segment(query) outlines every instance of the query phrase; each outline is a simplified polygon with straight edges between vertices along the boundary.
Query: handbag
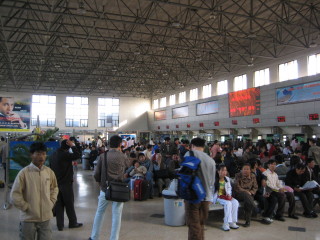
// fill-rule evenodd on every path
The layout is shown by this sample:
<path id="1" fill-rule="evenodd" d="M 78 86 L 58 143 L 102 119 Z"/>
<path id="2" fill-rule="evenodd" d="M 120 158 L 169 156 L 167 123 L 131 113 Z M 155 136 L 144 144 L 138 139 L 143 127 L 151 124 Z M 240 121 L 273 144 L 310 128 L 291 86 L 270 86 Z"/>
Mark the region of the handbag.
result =
<path id="1" fill-rule="evenodd" d="M 232 196 L 222 195 L 220 195 L 219 198 L 224 200 L 228 200 L 231 201 L 232 200 Z"/>
<path id="2" fill-rule="evenodd" d="M 105 168 L 107 176 L 107 188 L 105 193 L 105 197 L 107 201 L 108 200 L 116 202 L 126 202 L 130 200 L 130 191 L 129 184 L 124 182 L 116 181 L 109 180 L 107 169 L 107 153 L 106 151 L 104 155 L 105 157 L 105 162 L 104 160 L 105 166 Z"/>

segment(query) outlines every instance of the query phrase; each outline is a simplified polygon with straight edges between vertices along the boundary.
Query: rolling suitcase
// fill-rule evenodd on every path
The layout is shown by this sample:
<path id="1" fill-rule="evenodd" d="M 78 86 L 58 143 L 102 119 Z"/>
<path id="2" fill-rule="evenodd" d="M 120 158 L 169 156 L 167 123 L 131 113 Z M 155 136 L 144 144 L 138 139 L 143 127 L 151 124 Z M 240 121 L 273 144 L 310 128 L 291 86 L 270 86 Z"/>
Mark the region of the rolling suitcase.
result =
<path id="1" fill-rule="evenodd" d="M 141 201 L 146 200 L 148 199 L 149 189 L 149 182 L 147 180 L 137 179 L 134 183 L 134 200 L 138 200 Z"/>

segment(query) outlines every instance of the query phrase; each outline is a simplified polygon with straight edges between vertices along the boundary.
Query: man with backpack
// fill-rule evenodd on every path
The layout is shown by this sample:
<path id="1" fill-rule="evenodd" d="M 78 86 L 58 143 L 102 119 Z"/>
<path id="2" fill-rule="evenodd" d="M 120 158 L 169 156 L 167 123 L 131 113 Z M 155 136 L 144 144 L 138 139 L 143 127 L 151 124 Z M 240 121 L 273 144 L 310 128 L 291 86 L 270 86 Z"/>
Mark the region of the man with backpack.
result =
<path id="1" fill-rule="evenodd" d="M 193 156 L 200 160 L 200 165 L 196 173 L 200 180 L 205 191 L 205 198 L 200 199 L 199 203 L 193 203 L 196 201 L 191 201 L 185 200 L 186 220 L 188 228 L 188 240 L 204 240 L 204 223 L 208 216 L 210 202 L 212 202 L 213 198 L 216 168 L 215 161 L 207 155 L 204 151 L 205 144 L 205 140 L 201 138 L 195 138 L 191 140 L 191 155 L 188 151 L 185 156 L 185 157 L 194 155 Z"/>

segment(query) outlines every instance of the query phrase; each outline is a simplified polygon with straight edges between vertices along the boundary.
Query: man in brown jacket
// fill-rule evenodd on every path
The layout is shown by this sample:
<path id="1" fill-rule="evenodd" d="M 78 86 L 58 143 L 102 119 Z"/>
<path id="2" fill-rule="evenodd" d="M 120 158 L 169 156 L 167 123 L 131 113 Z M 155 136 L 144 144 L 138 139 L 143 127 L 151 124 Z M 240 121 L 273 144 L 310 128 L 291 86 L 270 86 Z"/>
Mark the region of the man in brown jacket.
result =
<path id="1" fill-rule="evenodd" d="M 14 182 L 10 196 L 13 204 L 16 207 L 21 210 L 20 219 L 20 240 L 35 240 L 36 234 L 38 240 L 51 240 L 51 231 L 50 220 L 53 216 L 52 209 L 57 199 L 58 189 L 56 177 L 53 171 L 44 165 L 47 149 L 43 143 L 35 142 L 30 147 L 30 151 L 32 163 L 21 170 L 17 176 Z"/>
<path id="2" fill-rule="evenodd" d="M 98 204 L 96 214 L 94 220 L 91 236 L 88 240 L 95 240 L 99 239 L 100 230 L 103 222 L 103 217 L 106 209 L 109 203 L 113 204 L 112 205 L 112 226 L 111 230 L 110 239 L 115 240 L 119 239 L 119 235 L 121 226 L 122 211 L 124 204 L 123 202 L 113 202 L 106 200 L 105 196 L 105 192 L 107 187 L 107 175 L 109 180 L 124 181 L 125 177 L 124 176 L 126 168 L 130 166 L 129 160 L 126 156 L 121 150 L 122 139 L 119 135 L 115 135 L 110 138 L 110 151 L 105 154 L 103 152 L 100 156 L 94 176 L 95 180 L 99 183 L 101 189 L 100 194 L 98 198 Z M 106 170 L 106 165 L 107 163 L 107 173 Z"/>

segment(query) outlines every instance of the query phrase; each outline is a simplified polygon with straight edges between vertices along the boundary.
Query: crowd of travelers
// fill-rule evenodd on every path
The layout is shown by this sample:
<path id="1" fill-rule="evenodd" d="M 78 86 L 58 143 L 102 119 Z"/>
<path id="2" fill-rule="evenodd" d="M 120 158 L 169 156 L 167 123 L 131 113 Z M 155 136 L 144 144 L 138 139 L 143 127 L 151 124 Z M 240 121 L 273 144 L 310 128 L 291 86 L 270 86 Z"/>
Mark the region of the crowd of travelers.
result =
<path id="1" fill-rule="evenodd" d="M 203 202 L 222 205 L 224 210 L 222 230 L 238 229 L 238 209 L 242 203 L 245 222 L 242 226 L 249 227 L 251 223 L 251 217 L 261 213 L 263 224 L 271 224 L 274 220 L 285 221 L 285 202 L 289 203 L 287 217 L 295 220 L 299 218 L 296 214 L 296 198 L 298 197 L 303 207 L 303 216 L 307 218 L 318 218 L 314 209 L 319 202 L 320 192 L 319 184 L 320 142 L 314 139 L 308 139 L 306 143 L 295 138 L 282 144 L 271 140 L 259 140 L 255 145 L 251 140 L 241 141 L 234 141 L 228 140 L 222 143 L 216 140 L 212 143 L 205 144 L 205 140 L 200 138 L 190 140 L 176 138 L 172 141 L 167 136 L 162 143 L 153 140 L 137 142 L 131 137 L 124 139 L 116 135 L 107 142 L 99 137 L 94 140 L 80 142 L 73 138 L 61 142 L 61 147 L 53 156 L 50 161 L 50 168 L 43 165 L 46 147 L 40 144 L 31 146 L 30 151 L 32 162 L 25 170 L 20 171 L 12 188 L 11 197 L 13 204 L 22 211 L 20 234 L 31 237 L 26 239 L 34 239 L 32 229 L 43 227 L 37 224 L 45 222 L 44 228 L 48 228 L 48 220 L 52 217 L 52 213 L 43 216 L 41 210 L 35 218 L 30 208 L 37 208 L 35 204 L 30 203 L 39 189 L 33 189 L 35 183 L 33 178 L 40 178 L 34 174 L 43 171 L 46 177 L 47 196 L 38 196 L 39 203 L 44 198 L 51 203 L 48 208 L 55 206 L 58 230 L 63 231 L 64 225 L 63 215 L 65 208 L 69 219 L 69 228 L 76 228 L 81 227 L 83 223 L 78 223 L 74 208 L 74 199 L 72 186 L 73 178 L 73 171 L 72 162 L 79 161 L 80 157 L 89 159 L 91 169 L 96 171 L 94 175 L 101 188 L 97 210 L 90 239 L 98 239 L 104 213 L 108 203 L 105 197 L 105 174 L 98 163 L 104 160 L 104 153 L 108 152 L 108 174 L 119 180 L 129 183 L 132 189 L 135 181 L 140 178 L 149 182 L 148 198 L 162 197 L 162 190 L 168 187 L 172 179 L 176 178 L 177 170 L 191 150 L 208 167 L 203 169 L 200 178 L 211 183 L 205 183 L 207 195 Z M 186 203 L 187 224 L 189 228 L 189 236 L 203 237 L 203 232 L 205 217 L 198 223 L 192 223 L 195 211 L 202 211 L 207 214 L 208 204 L 192 205 Z M 111 239 L 118 239 L 121 223 L 121 218 L 123 203 L 113 203 Z M 28 186 L 29 193 L 25 193 L 22 186 Z M 31 222 L 37 225 L 31 225 L 25 224 Z M 48 239 L 48 232 L 43 235 Z M 214 169 L 212 173 L 207 169 Z M 33 184 L 28 185 L 28 181 Z"/>

